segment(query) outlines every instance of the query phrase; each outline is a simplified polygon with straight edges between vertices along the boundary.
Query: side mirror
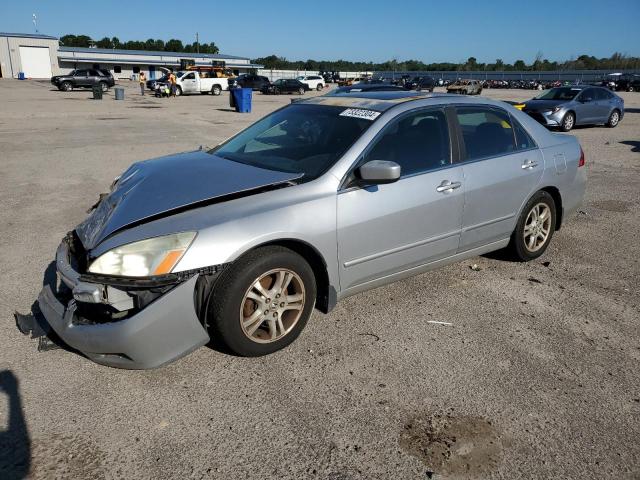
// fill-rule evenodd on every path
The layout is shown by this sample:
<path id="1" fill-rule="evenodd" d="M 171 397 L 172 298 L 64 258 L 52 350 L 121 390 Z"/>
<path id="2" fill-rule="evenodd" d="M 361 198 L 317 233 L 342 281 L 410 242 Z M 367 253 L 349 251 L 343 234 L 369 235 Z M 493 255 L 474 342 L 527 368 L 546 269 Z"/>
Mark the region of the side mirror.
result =
<path id="1" fill-rule="evenodd" d="M 377 160 L 373 160 L 364 164 L 358 168 L 357 173 L 359 178 L 363 183 L 372 184 L 383 184 L 392 183 L 398 180 L 401 174 L 401 167 L 396 163 L 391 161 Z"/>

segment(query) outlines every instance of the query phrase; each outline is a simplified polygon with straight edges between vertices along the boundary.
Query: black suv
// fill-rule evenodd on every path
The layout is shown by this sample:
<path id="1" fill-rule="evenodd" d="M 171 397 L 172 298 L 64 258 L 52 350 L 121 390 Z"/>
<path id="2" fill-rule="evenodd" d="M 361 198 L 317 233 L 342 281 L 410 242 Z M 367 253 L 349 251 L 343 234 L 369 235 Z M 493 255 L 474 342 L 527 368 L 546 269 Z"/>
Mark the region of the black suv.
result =
<path id="1" fill-rule="evenodd" d="M 83 69 L 81 70 L 73 70 L 68 75 L 54 76 L 50 79 L 52 84 L 62 91 L 70 91 L 75 88 L 91 88 L 98 83 L 104 92 L 115 85 L 115 79 L 109 71 L 96 69 Z"/>
<path id="2" fill-rule="evenodd" d="M 428 76 L 417 76 L 404 84 L 405 88 L 411 90 L 426 90 L 432 93 L 435 86 L 435 81 L 432 77 Z"/>
<path id="3" fill-rule="evenodd" d="M 237 78 L 236 83 L 239 87 L 246 88 L 253 88 L 251 89 L 259 91 L 263 89 L 263 87 L 267 86 L 271 83 L 267 77 L 256 75 L 248 75 L 243 75 Z"/>

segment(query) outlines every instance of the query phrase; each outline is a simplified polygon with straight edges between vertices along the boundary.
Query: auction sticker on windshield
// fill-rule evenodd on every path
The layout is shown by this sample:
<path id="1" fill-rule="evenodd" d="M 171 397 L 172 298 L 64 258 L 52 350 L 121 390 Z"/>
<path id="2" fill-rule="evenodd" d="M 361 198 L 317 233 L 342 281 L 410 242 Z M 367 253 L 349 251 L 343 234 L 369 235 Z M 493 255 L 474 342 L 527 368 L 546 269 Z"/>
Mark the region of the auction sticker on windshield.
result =
<path id="1" fill-rule="evenodd" d="M 351 108 L 349 108 L 340 113 L 340 116 L 344 116 L 357 118 L 364 119 L 372 121 L 376 119 L 380 114 L 380 112 L 370 110 Z"/>

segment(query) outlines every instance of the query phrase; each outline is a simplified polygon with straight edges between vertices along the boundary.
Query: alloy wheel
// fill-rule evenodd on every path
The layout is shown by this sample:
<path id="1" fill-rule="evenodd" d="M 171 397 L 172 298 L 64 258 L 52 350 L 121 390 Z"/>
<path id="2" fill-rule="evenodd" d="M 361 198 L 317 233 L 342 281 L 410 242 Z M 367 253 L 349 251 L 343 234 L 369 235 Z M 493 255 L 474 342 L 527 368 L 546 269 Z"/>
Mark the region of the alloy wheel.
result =
<path id="1" fill-rule="evenodd" d="M 525 247 L 529 252 L 535 252 L 539 250 L 544 246 L 548 239 L 551 231 L 551 219 L 552 217 L 550 209 L 547 204 L 541 202 L 534 205 L 528 214 L 525 222 L 523 235 Z"/>
<path id="2" fill-rule="evenodd" d="M 251 340 L 258 343 L 271 343 L 279 340 L 293 330 L 304 310 L 305 300 L 305 287 L 300 275 L 288 269 L 280 268 L 268 271 L 254 280 L 246 291 L 240 306 L 239 319 L 243 333 Z"/>
<path id="3" fill-rule="evenodd" d="M 613 111 L 615 112 L 612 112 L 609 122 L 610 126 L 614 127 L 615 126 L 618 124 L 619 120 L 619 114 L 617 111 Z"/>

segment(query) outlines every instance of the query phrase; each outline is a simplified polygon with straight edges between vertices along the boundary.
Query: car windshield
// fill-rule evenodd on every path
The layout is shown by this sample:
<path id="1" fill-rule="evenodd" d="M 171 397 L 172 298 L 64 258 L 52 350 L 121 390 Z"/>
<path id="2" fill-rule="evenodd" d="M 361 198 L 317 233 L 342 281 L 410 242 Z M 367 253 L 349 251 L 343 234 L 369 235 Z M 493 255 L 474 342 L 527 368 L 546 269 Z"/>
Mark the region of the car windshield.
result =
<path id="1" fill-rule="evenodd" d="M 354 110 L 342 107 L 298 104 L 293 104 L 277 111 L 257 122 L 230 140 L 208 152 L 226 159 L 262 168 L 287 172 L 302 173 L 305 180 L 311 180 L 318 177 L 334 164 L 371 124 L 372 120 L 356 117 L 357 112 L 346 115 Z"/>
<path id="2" fill-rule="evenodd" d="M 580 93 L 581 89 L 566 87 L 560 87 L 558 88 L 553 88 L 542 93 L 534 98 L 541 100 L 571 100 L 576 97 L 577 94 Z"/>

